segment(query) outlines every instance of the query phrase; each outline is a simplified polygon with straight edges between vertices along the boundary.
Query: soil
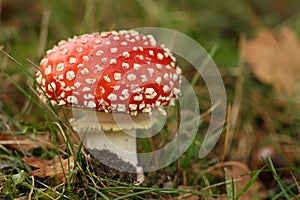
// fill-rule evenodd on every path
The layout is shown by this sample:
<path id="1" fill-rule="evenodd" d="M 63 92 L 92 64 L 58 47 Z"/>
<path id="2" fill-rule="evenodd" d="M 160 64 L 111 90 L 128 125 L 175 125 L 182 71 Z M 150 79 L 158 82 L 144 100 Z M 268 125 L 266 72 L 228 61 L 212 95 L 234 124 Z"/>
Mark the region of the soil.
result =
<path id="1" fill-rule="evenodd" d="M 121 159 L 114 153 L 108 150 L 87 149 L 90 153 L 89 165 L 93 170 L 93 171 L 98 177 L 111 179 L 131 184 L 135 182 L 137 178 L 137 173 L 130 173 L 126 171 L 136 171 L 136 169 L 133 165 L 128 162 L 126 162 Z M 162 169 L 158 171 L 149 173 L 145 173 L 145 179 L 142 185 L 148 187 L 157 187 L 162 188 L 167 187 L 167 185 L 174 184 L 169 173 L 163 171 Z M 123 170 L 122 171 L 109 167 L 110 165 L 115 166 L 121 166 Z M 109 166 L 102 163 L 96 157 L 100 157 L 102 161 L 109 164 Z"/>
<path id="2" fill-rule="evenodd" d="M 89 165 L 93 168 L 94 172 L 98 177 L 111 179 L 116 180 L 121 182 L 132 183 L 137 180 L 137 174 L 135 173 L 129 173 L 128 171 L 133 172 L 131 171 L 136 171 L 136 169 L 133 165 L 128 162 L 126 162 L 121 159 L 114 153 L 108 150 L 87 149 L 91 154 L 91 158 L 89 161 Z M 116 169 L 109 167 L 110 166 L 119 166 L 122 170 L 120 171 Z M 96 158 L 99 158 L 103 161 L 101 162 Z M 107 163 L 107 165 L 106 165 L 102 163 Z"/>

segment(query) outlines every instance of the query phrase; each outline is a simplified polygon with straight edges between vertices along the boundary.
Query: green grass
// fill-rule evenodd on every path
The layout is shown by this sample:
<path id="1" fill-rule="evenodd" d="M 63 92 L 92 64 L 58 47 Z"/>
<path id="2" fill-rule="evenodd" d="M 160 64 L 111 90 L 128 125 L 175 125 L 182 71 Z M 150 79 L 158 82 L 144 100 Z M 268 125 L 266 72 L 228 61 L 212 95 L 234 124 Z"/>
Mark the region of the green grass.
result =
<path id="1" fill-rule="evenodd" d="M 50 134 L 52 147 L 48 146 L 37 147 L 27 152 L 3 143 L 0 144 L 0 199 L 28 198 L 37 199 L 163 199 L 180 198 L 184 196 L 197 196 L 203 199 L 242 199 L 243 195 L 254 186 L 264 172 L 271 172 L 276 188 L 275 192 L 266 195 L 266 199 L 299 199 L 297 184 L 282 168 L 278 168 L 271 159 L 265 160 L 265 166 L 251 172 L 251 179 L 243 187 L 223 170 L 221 156 L 224 150 L 225 130 L 213 151 L 206 158 L 199 159 L 198 155 L 205 132 L 209 124 L 209 113 L 203 116 L 202 122 L 195 139 L 187 151 L 178 161 L 158 171 L 147 174 L 148 182 L 140 186 L 136 186 L 97 176 L 90 165 L 86 163 L 87 156 L 82 151 L 81 143 L 74 147 L 72 143 L 74 133 L 71 129 L 67 119 L 68 112 L 52 106 L 43 104 L 36 96 L 34 74 L 44 52 L 59 41 L 82 33 L 118 29 L 127 29 L 154 26 L 169 28 L 179 31 L 191 37 L 205 47 L 211 55 L 222 73 L 226 89 L 229 104 L 234 104 L 235 85 L 238 78 L 244 76 L 241 99 L 239 99 L 240 110 L 231 143 L 224 161 L 239 161 L 247 165 L 253 149 L 263 142 L 279 145 L 292 157 L 292 161 L 286 166 L 294 175 L 298 183 L 300 179 L 299 162 L 300 164 L 299 151 L 300 129 L 298 104 L 293 101 L 283 104 L 276 99 L 276 95 L 271 87 L 258 82 L 247 68 L 241 73 L 239 67 L 238 40 L 240 35 L 246 33 L 250 38 L 258 28 L 264 26 L 276 28 L 280 25 L 291 25 L 299 34 L 300 26 L 300 6 L 291 0 L 280 4 L 280 8 L 270 1 L 245 1 L 231 0 L 226 3 L 220 0 L 214 1 L 200 1 L 194 0 L 178 1 L 164 0 L 160 1 L 148 0 L 111 1 L 81 0 L 50 1 L 46 0 L 2 0 L 0 31 L 0 44 L 1 48 L 0 61 L 0 135 L 8 135 L 13 137 L 24 136 L 30 138 L 44 134 Z M 73 155 L 77 163 L 64 184 L 53 178 L 42 178 L 31 176 L 30 171 L 34 169 L 21 160 L 26 156 L 33 156 L 45 159 L 53 159 L 57 154 L 66 159 Z M 190 69 L 187 63 L 179 58 L 178 60 L 185 76 L 192 84 L 199 98 L 199 104 L 202 114 L 211 107 L 208 92 L 202 79 Z M 165 127 L 159 135 L 150 140 L 142 140 L 139 147 L 143 146 L 145 152 L 151 151 L 153 144 L 165 144 L 172 139 L 168 134 L 172 131 L 172 125 L 177 119 L 169 119 L 170 125 Z M 163 187 L 164 177 L 169 177 L 173 184 L 171 188 Z M 49 11 L 49 22 L 41 25 L 42 17 L 47 21 L 47 11 Z M 46 32 L 46 38 L 39 35 Z M 24 7 L 29 10 L 24 13 Z"/>

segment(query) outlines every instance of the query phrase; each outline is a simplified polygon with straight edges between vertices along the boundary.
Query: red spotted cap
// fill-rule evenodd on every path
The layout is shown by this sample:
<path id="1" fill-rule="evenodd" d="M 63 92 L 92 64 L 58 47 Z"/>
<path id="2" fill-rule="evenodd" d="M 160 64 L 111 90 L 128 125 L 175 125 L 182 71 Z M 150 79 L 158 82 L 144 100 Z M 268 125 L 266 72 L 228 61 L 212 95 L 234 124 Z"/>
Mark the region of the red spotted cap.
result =
<path id="1" fill-rule="evenodd" d="M 118 112 L 129 113 L 134 116 L 140 112 L 148 112 L 163 107 L 174 104 L 175 99 L 179 98 L 180 88 L 179 90 L 181 69 L 175 65 L 175 58 L 167 48 L 157 43 L 152 35 L 144 35 L 132 30 L 122 30 L 118 32 L 114 31 L 81 35 L 58 43 L 54 48 L 48 50 L 46 56 L 40 61 L 40 68 L 36 74 L 36 79 L 39 86 L 38 91 L 42 99 L 49 100 L 54 105 L 63 105 L 89 109 L 105 112 Z"/>

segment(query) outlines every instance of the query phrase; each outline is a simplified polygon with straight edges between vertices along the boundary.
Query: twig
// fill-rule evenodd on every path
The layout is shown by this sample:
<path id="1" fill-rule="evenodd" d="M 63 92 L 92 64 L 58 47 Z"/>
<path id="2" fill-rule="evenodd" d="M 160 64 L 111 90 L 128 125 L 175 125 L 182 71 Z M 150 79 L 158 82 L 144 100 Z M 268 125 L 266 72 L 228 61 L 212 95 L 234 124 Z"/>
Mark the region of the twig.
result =
<path id="1" fill-rule="evenodd" d="M 12 144 L 16 145 L 14 144 L 19 145 L 27 145 L 35 143 L 36 142 L 29 139 L 26 139 L 18 140 L 16 137 L 15 140 L 8 140 L 0 141 L 0 145 L 14 145 Z M 52 146 L 52 144 L 45 141 L 37 141 L 45 144 L 46 144 L 50 146 Z"/>
<path id="2" fill-rule="evenodd" d="M 244 55 L 243 48 L 245 44 L 246 40 L 244 35 L 243 34 L 240 38 L 239 45 L 239 55 L 238 68 L 240 68 L 242 72 L 240 76 L 238 76 L 235 86 L 235 93 L 231 110 L 230 115 L 230 126 L 228 134 L 228 149 L 230 149 L 231 144 L 231 140 L 235 131 L 237 120 L 238 118 L 241 105 L 242 98 L 243 92 L 244 78 L 244 74 L 243 74 L 245 66 L 244 65 Z"/>
<path id="3" fill-rule="evenodd" d="M 300 193 L 300 186 L 297 180 L 296 179 L 296 178 L 293 172 L 291 171 L 290 171 L 292 178 L 296 185 L 299 193 Z"/>
<path id="4" fill-rule="evenodd" d="M 41 24 L 40 31 L 39 43 L 37 53 L 38 56 L 41 56 L 45 50 L 46 44 L 47 42 L 48 30 L 50 15 L 50 11 L 48 10 L 46 10 L 43 12 Z"/>
<path id="5" fill-rule="evenodd" d="M 33 199 L 31 197 L 33 193 L 34 189 L 35 181 L 34 180 L 34 176 L 31 176 L 32 182 L 31 189 L 28 196 L 28 199 Z"/>
<path id="6" fill-rule="evenodd" d="M 228 145 L 229 139 L 229 134 L 231 126 L 230 127 L 231 123 L 230 125 L 231 115 L 231 105 L 229 104 L 227 108 L 226 125 L 227 123 L 225 134 L 224 146 L 222 155 L 221 156 L 221 162 L 224 162 L 225 158 L 227 154 Z"/>

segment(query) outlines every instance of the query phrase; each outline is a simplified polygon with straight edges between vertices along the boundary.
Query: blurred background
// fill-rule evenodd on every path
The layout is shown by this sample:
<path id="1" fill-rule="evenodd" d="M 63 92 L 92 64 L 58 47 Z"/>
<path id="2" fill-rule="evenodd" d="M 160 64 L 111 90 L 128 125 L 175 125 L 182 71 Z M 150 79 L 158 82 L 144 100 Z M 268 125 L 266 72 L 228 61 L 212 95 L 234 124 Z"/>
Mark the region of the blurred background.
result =
<path id="1" fill-rule="evenodd" d="M 300 9 L 300 4 L 296 1 L 291 0 L 287 1 L 273 0 L 260 1 L 258 0 L 230 0 L 225 2 L 221 0 L 209 1 L 187 0 L 183 1 L 175 0 L 163 0 L 159 1 L 149 0 L 130 0 L 126 1 L 110 0 L 72 0 L 58 1 L 36 0 L 2 0 L 1 3 L 0 40 L 1 44 L 5 46 L 8 51 L 11 47 L 7 45 L 14 46 L 12 54 L 22 58 L 26 57 L 36 61 L 43 55 L 43 48 L 50 48 L 61 39 L 84 33 L 116 29 L 128 29 L 151 26 L 165 27 L 179 31 L 191 37 L 200 43 L 208 50 L 215 44 L 219 44 L 219 50 L 215 57 L 217 64 L 221 66 L 232 66 L 236 65 L 237 55 L 237 41 L 240 35 L 244 33 L 252 35 L 255 30 L 261 26 L 276 27 L 283 23 L 289 23 L 298 29 L 300 26 L 300 22 L 298 13 Z M 39 47 L 42 22 L 43 19 L 48 30 L 48 34 L 46 38 L 45 47 Z"/>
<path id="2" fill-rule="evenodd" d="M 201 0 L 125 0 L 65 0 L 61 1 L 39 0 L 0 0 L 0 48 L 10 55 L 10 59 L 2 53 L 0 57 L 0 118 L 5 120 L 16 129 L 46 131 L 48 122 L 42 121 L 44 113 L 33 105 L 31 99 L 35 98 L 30 87 L 33 86 L 33 75 L 47 49 L 51 48 L 60 40 L 86 33 L 147 27 L 160 27 L 172 29 L 183 33 L 197 41 L 209 52 L 213 52 L 212 57 L 221 72 L 225 85 L 227 94 L 229 111 L 227 125 L 231 123 L 230 137 L 231 141 L 229 146 L 225 148 L 226 138 L 225 130 L 217 145 L 209 156 L 201 160 L 197 157 L 203 135 L 198 135 L 193 145 L 180 161 L 179 168 L 174 165 L 165 170 L 171 177 L 180 176 L 179 184 L 188 185 L 205 185 L 209 179 L 212 184 L 224 179 L 224 173 L 215 172 L 209 167 L 222 161 L 234 161 L 241 162 L 251 169 L 258 169 L 264 165 L 250 159 L 261 157 L 256 150 L 260 147 L 260 143 L 271 143 L 277 151 L 276 157 L 280 167 L 290 167 L 295 173 L 299 181 L 299 149 L 300 129 L 299 122 L 300 118 L 299 105 L 295 99 L 281 100 L 273 90 L 272 85 L 263 83 L 260 79 L 254 76 L 250 68 L 240 56 L 241 52 L 240 37 L 250 40 L 256 37 L 257 31 L 263 28 L 276 32 L 283 26 L 289 26 L 298 36 L 300 32 L 300 2 L 293 0 L 230 0 L 226 1 L 220 0 L 207 1 Z M 197 94 L 201 94 L 199 101 L 201 111 L 205 112 L 211 107 L 208 92 L 202 79 L 199 79 L 194 87 Z M 199 129 L 199 133 L 205 132 L 210 120 L 209 113 L 203 118 L 203 124 Z M 183 74 L 192 80 L 193 75 L 186 63 L 182 62 Z M 286 184 L 296 188 L 295 181 L 288 174 Z M 208 179 L 203 179 L 203 171 L 210 172 Z M 158 138 L 154 139 L 154 144 L 164 145 Z M 174 130 L 171 123 L 165 131 Z M 0 122 L 0 130 L 8 129 Z M 285 157 L 283 166 L 281 157 Z M 269 181 L 270 177 L 262 180 Z M 225 192 L 224 188 L 219 193 Z M 269 184 L 264 185 L 270 188 Z"/>

